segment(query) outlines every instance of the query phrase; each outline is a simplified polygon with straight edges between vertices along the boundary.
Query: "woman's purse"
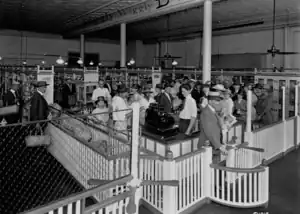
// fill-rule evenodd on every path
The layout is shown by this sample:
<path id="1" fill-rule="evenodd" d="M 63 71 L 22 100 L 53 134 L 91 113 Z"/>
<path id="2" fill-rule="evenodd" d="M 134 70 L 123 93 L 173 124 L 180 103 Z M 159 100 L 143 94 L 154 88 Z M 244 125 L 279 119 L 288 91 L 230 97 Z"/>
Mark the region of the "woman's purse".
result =
<path id="1" fill-rule="evenodd" d="M 25 138 L 26 145 L 29 147 L 44 146 L 46 146 L 50 145 L 51 141 L 51 139 L 49 135 L 45 135 L 42 129 L 43 128 L 39 128 L 40 135 L 36 134 L 37 135 L 30 135 Z"/>

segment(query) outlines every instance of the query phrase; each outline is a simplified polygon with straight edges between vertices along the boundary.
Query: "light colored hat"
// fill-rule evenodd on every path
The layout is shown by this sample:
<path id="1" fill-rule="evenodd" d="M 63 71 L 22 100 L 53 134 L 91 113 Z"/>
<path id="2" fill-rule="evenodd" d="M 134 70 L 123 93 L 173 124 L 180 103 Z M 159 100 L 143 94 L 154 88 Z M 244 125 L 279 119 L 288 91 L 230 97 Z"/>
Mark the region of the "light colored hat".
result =
<path id="1" fill-rule="evenodd" d="M 220 84 L 218 84 L 212 87 L 212 88 L 219 91 L 225 91 L 226 89 L 225 90 L 224 85 Z"/>
<path id="2" fill-rule="evenodd" d="M 210 91 L 208 94 L 208 99 L 210 100 L 214 100 L 215 99 L 220 100 L 221 98 L 220 94 L 221 96 L 220 92 L 216 91 Z"/>

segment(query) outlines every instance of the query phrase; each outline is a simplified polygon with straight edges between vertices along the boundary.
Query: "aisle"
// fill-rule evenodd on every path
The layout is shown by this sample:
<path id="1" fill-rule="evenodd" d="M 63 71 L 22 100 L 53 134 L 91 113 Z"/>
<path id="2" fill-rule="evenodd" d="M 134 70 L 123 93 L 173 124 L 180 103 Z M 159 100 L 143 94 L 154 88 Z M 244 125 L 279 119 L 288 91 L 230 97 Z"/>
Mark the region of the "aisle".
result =
<path id="1" fill-rule="evenodd" d="M 275 162 L 270 165 L 270 196 L 269 207 L 266 209 L 262 208 L 246 209 L 239 209 L 231 208 L 213 203 L 206 205 L 192 214 L 256 214 L 254 213 L 261 214 L 300 214 L 300 148 L 299 150 L 290 153 L 285 157 Z M 144 207 L 140 206 L 140 214 L 151 214 L 151 212 Z"/>

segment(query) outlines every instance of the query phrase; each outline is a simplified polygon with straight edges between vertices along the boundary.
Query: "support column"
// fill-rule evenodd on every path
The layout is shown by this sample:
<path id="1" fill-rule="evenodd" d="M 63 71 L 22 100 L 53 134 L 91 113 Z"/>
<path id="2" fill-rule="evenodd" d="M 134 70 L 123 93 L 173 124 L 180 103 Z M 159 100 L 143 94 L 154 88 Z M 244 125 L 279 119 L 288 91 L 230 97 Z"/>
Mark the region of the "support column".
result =
<path id="1" fill-rule="evenodd" d="M 203 71 L 202 76 L 202 80 L 203 82 L 210 81 L 211 79 L 211 50 L 212 30 L 212 0 L 205 0 L 204 5 L 204 14 L 203 33 L 203 52 L 202 69 Z"/>
<path id="2" fill-rule="evenodd" d="M 83 34 L 81 34 L 80 37 L 80 58 L 81 58 L 83 62 L 83 66 L 84 66 L 84 62 L 85 58 L 84 60 L 85 50 L 85 38 Z"/>
<path id="3" fill-rule="evenodd" d="M 125 68 L 126 66 L 126 25 L 127 24 L 123 23 L 121 25 L 120 39 L 121 53 L 120 62 L 120 66 L 121 68 Z"/>

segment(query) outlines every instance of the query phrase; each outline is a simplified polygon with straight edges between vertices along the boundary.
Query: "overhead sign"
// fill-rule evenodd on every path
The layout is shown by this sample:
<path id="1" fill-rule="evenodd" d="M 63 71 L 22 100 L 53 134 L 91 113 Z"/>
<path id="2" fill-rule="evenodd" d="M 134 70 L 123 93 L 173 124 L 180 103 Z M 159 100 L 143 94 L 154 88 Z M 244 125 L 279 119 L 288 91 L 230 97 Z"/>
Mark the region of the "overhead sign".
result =
<path id="1" fill-rule="evenodd" d="M 149 0 L 117 11 L 107 15 L 103 16 L 94 23 L 80 28 L 69 33 L 65 36 L 69 36 L 81 34 L 104 29 L 120 23 L 128 23 L 141 20 L 147 18 L 158 16 L 194 7 L 201 5 L 205 0 Z"/>

